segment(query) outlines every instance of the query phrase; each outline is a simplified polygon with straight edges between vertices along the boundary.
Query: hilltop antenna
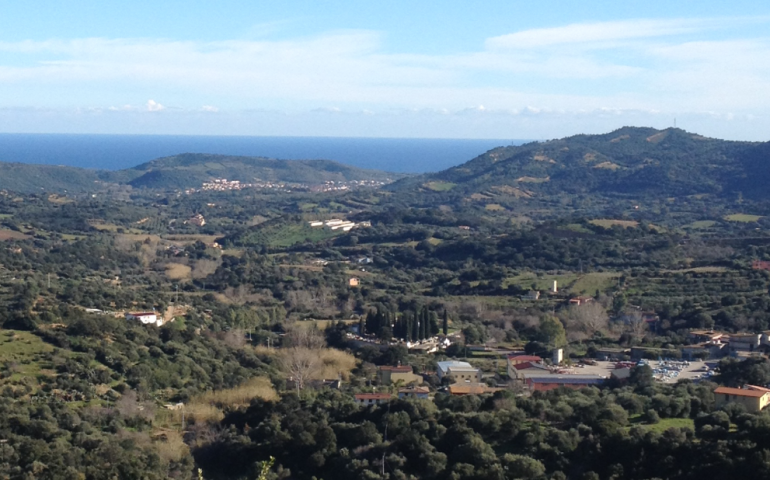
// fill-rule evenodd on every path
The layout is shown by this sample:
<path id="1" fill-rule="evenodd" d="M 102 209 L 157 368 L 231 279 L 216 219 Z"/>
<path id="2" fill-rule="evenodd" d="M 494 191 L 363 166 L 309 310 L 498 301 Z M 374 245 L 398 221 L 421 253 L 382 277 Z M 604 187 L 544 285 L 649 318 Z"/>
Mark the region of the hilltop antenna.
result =
<path id="1" fill-rule="evenodd" d="M 677 127 L 676 116 L 674 119 L 674 128 L 675 128 Z"/>

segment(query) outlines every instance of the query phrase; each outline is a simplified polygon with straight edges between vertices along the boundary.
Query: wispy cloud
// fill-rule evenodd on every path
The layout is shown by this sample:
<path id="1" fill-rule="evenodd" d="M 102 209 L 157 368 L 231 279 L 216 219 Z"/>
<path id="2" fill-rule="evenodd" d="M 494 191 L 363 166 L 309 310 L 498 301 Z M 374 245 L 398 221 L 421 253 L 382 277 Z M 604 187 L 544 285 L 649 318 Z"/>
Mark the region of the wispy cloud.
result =
<path id="1" fill-rule="evenodd" d="M 0 106 L 60 107 L 63 98 L 80 106 L 123 105 L 104 109 L 115 112 L 166 112 L 202 113 L 255 110 L 334 113 L 357 112 L 370 118 L 382 118 L 383 111 L 430 111 L 446 118 L 498 115 L 534 116 L 547 112 L 622 116 L 634 112 L 703 112 L 764 115 L 770 112 L 770 40 L 742 34 L 741 25 L 770 23 L 770 18 L 730 18 L 726 19 L 645 19 L 586 23 L 520 31 L 487 39 L 477 50 L 436 56 L 387 52 L 380 32 L 353 30 L 282 40 L 257 39 L 210 42 L 197 42 L 156 39 L 94 39 L 0 42 Z"/>

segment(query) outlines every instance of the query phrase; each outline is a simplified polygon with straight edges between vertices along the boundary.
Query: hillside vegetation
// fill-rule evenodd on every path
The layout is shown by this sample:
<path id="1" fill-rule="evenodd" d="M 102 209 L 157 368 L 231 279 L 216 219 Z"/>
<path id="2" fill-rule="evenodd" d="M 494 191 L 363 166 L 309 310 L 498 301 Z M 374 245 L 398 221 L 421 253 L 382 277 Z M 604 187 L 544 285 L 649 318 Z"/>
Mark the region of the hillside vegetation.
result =
<path id="1" fill-rule="evenodd" d="M 392 189 L 467 196 L 477 194 L 496 196 L 501 194 L 518 197 L 541 197 L 558 194 L 635 195 L 648 194 L 674 196 L 705 194 L 722 196 L 739 194 L 746 197 L 762 197 L 767 195 L 766 183 L 770 176 L 770 146 L 766 143 L 736 142 L 707 138 L 678 129 L 657 130 L 650 128 L 627 127 L 604 135 L 579 135 L 562 139 L 493 149 L 466 163 L 444 171 L 398 182 Z M 434 185 L 453 185 L 451 189 L 438 189 Z"/>

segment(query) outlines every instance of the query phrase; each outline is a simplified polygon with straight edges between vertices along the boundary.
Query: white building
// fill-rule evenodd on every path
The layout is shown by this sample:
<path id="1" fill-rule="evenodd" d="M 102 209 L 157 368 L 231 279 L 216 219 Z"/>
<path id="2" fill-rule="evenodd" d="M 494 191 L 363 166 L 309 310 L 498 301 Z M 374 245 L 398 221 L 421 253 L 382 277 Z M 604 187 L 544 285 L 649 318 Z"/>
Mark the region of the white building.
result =
<path id="1" fill-rule="evenodd" d="M 125 314 L 126 320 L 135 320 L 139 321 L 143 324 L 153 324 L 159 327 L 163 325 L 163 319 L 158 317 L 157 313 L 153 312 L 138 312 L 132 313 L 130 312 Z"/>
<path id="2" fill-rule="evenodd" d="M 454 361 L 443 361 L 437 363 L 438 367 L 437 375 L 440 381 L 446 376 L 450 376 L 454 377 L 456 382 L 469 382 L 473 381 L 477 382 L 481 382 L 481 371 L 466 362 Z"/>

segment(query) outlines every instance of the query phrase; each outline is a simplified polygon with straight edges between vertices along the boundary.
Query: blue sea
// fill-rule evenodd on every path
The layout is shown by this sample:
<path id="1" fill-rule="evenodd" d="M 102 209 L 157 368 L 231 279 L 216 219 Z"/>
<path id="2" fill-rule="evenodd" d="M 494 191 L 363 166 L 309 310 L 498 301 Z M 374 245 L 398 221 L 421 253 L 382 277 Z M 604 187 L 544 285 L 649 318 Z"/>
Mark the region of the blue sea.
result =
<path id="1" fill-rule="evenodd" d="M 118 170 L 132 167 L 157 158 L 183 153 L 203 153 L 268 157 L 282 159 L 320 159 L 333 160 L 356 167 L 404 173 L 419 173 L 439 171 L 465 162 L 495 147 L 522 144 L 523 140 L 425 139 L 314 137 L 183 136 L 163 135 L 92 135 L 52 134 L 0 134 L 0 161 L 5 162 L 63 165 L 95 169 Z"/>

